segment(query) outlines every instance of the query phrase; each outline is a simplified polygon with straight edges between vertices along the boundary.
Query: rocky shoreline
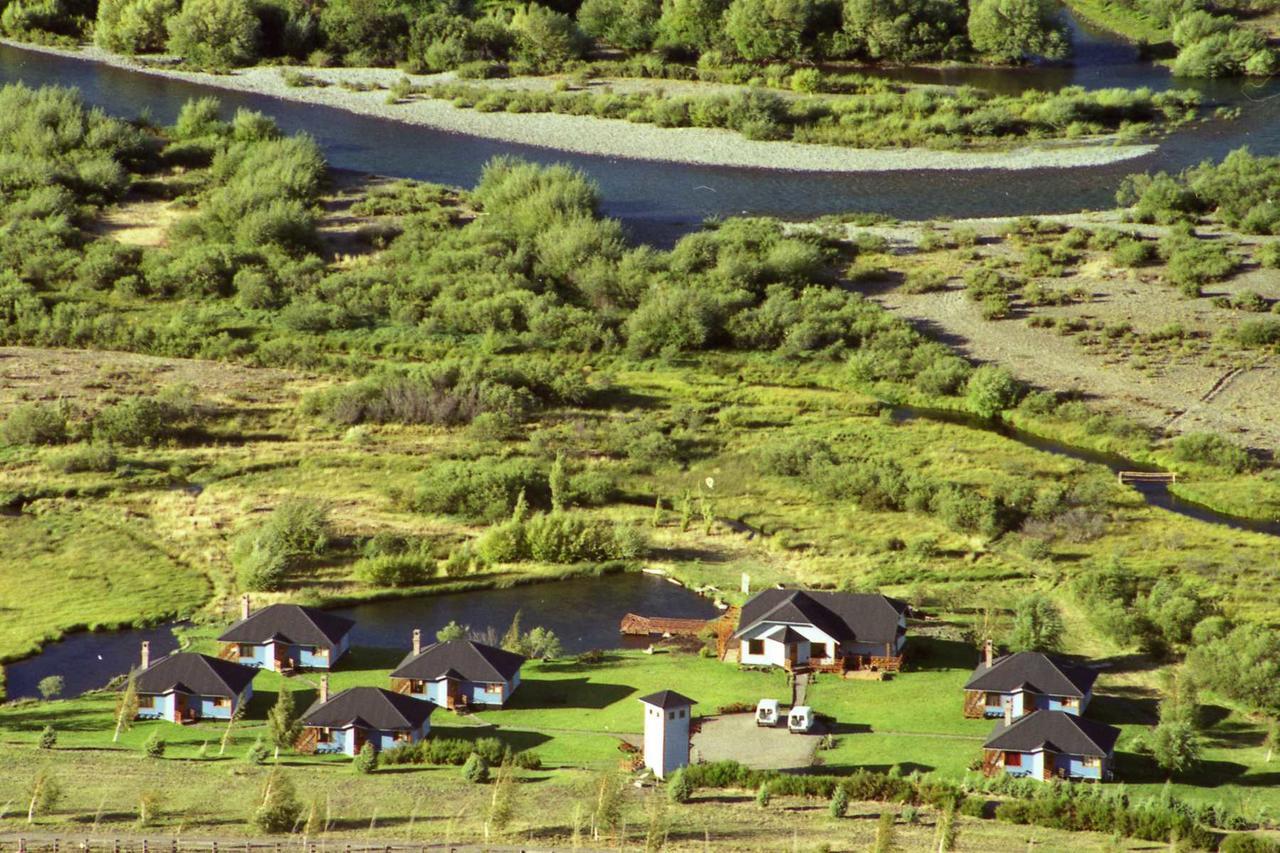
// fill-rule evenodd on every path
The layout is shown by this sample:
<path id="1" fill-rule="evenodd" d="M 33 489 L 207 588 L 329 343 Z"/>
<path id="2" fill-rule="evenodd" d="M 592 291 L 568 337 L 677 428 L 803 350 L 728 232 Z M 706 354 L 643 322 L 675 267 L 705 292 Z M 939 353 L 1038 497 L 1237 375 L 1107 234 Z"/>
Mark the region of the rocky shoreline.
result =
<path id="1" fill-rule="evenodd" d="M 663 128 L 618 120 L 550 113 L 528 114 L 486 112 L 457 108 L 445 101 L 420 98 L 388 104 L 386 89 L 406 76 L 397 69 L 260 66 L 223 74 L 181 71 L 112 54 L 91 46 L 72 49 L 33 45 L 0 38 L 1 44 L 203 85 L 322 106 L 463 135 L 587 155 L 701 165 L 788 171 L 846 173 L 933 170 L 1022 170 L 1097 167 L 1145 156 L 1157 149 L 1155 144 L 1118 144 L 1113 141 L 1043 143 L 999 151 L 938 151 L 926 149 L 854 149 L 780 141 L 751 141 L 732 131 L 704 128 Z M 290 86 L 285 81 L 285 71 L 300 73 L 323 85 Z M 407 75 L 415 85 L 447 81 L 451 75 Z M 359 87 L 382 87 L 359 92 L 343 85 Z"/>

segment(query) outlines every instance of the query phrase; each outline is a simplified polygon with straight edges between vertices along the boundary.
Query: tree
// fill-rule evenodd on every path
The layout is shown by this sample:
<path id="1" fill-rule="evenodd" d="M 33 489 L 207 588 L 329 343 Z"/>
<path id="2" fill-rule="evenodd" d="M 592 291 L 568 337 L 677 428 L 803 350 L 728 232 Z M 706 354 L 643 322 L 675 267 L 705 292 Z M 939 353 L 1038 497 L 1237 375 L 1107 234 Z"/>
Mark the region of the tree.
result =
<path id="1" fill-rule="evenodd" d="M 871 58 L 908 62 L 954 55 L 961 53 L 965 23 L 961 6 L 941 0 L 846 0 L 843 9 L 843 29 L 857 51 Z"/>
<path id="2" fill-rule="evenodd" d="M 966 401 L 973 412 L 983 418 L 994 418 L 1017 401 L 1020 389 L 1018 383 L 1008 371 L 1003 368 L 992 365 L 983 365 L 975 370 L 970 377 L 966 387 Z"/>
<path id="3" fill-rule="evenodd" d="M 517 610 L 509 627 L 499 645 L 505 650 L 517 653 L 522 653 L 524 637 L 521 632 L 521 621 L 522 615 L 521 611 Z"/>
<path id="4" fill-rule="evenodd" d="M 847 791 L 843 785 L 837 783 L 829 803 L 829 813 L 834 818 L 843 818 L 847 812 L 849 803 Z"/>
<path id="5" fill-rule="evenodd" d="M 257 830 L 268 833 L 283 833 L 293 831 L 301 815 L 302 806 L 297 798 L 296 791 L 290 778 L 279 768 L 273 768 L 265 781 L 259 804 L 252 817 L 252 823 Z"/>
<path id="6" fill-rule="evenodd" d="M 357 773 L 368 774 L 372 773 L 376 770 L 378 763 L 377 755 L 372 743 L 366 742 L 361 748 L 353 762 L 353 766 Z"/>
<path id="7" fill-rule="evenodd" d="M 958 837 L 958 823 L 956 819 L 956 806 L 954 802 L 949 802 L 939 813 L 936 832 L 936 850 L 940 853 L 948 853 L 955 850 Z"/>
<path id="8" fill-rule="evenodd" d="M 245 760 L 250 764 L 257 765 L 262 765 L 266 763 L 271 756 L 271 751 L 260 735 L 250 747 L 245 756 Z"/>
<path id="9" fill-rule="evenodd" d="M 1237 626 L 1223 636 L 1194 643 L 1188 653 L 1187 665 L 1205 686 L 1227 697 L 1274 718 L 1280 716 L 1280 631 L 1257 624 Z"/>
<path id="10" fill-rule="evenodd" d="M 469 626 L 460 625 L 455 621 L 451 620 L 448 624 L 436 632 L 436 641 L 442 643 L 457 640 L 465 639 L 469 632 Z"/>
<path id="11" fill-rule="evenodd" d="M 61 444 L 67 440 L 67 419 L 62 407 L 38 403 L 29 403 L 15 407 L 0 424 L 0 444 L 15 445 L 46 445 Z"/>
<path id="12" fill-rule="evenodd" d="M 578 11 L 577 20 L 584 33 L 601 39 L 609 44 L 627 51 L 643 51 L 652 47 L 656 34 L 656 26 L 661 10 L 661 3 L 657 0 L 584 0 Z"/>
<path id="13" fill-rule="evenodd" d="M 625 777 L 615 771 L 602 771 L 595 781 L 595 799 L 592 822 L 597 839 L 602 828 L 615 829 L 622 823 L 623 795 L 626 783 Z"/>
<path id="14" fill-rule="evenodd" d="M 330 49 L 343 55 L 349 65 L 390 66 L 404 59 L 410 25 L 400 5 L 390 0 L 338 0 L 322 5 L 319 20 L 320 28 Z"/>
<path id="15" fill-rule="evenodd" d="M 164 738 L 162 738 L 158 732 L 153 732 L 144 743 L 143 749 L 146 756 L 153 759 L 158 759 L 163 757 L 166 750 L 167 744 Z"/>
<path id="16" fill-rule="evenodd" d="M 62 676 L 56 675 L 52 675 L 41 679 L 38 683 L 37 688 L 43 699 L 48 700 L 54 699 L 61 695 L 65 686 L 65 682 Z"/>
<path id="17" fill-rule="evenodd" d="M 1147 595 L 1139 601 L 1138 607 L 1145 622 L 1154 632 L 1148 631 L 1143 644 L 1150 649 L 1156 651 L 1183 647 L 1190 641 L 1194 627 L 1212 612 L 1212 603 L 1202 597 L 1198 591 L 1179 577 L 1166 577 L 1157 581 Z"/>
<path id="18" fill-rule="evenodd" d="M 557 453 L 549 474 L 548 481 L 550 491 L 552 512 L 562 512 L 566 507 L 566 497 L 568 490 L 568 477 L 565 469 L 563 453 Z"/>
<path id="19" fill-rule="evenodd" d="M 169 39 L 168 48 L 171 52 L 179 54 L 188 62 L 201 67 L 223 69 L 251 63 L 256 58 L 259 35 L 259 23 L 248 0 L 185 0 L 181 11 L 168 22 Z"/>
<path id="20" fill-rule="evenodd" d="M 726 0 L 663 0 L 661 14 L 657 23 L 657 44 L 665 48 L 700 53 L 713 49 L 722 38 L 721 19 L 727 6 Z"/>
<path id="21" fill-rule="evenodd" d="M 527 634 L 523 643 L 524 651 L 530 657 L 545 660 L 552 660 L 562 655 L 562 646 L 556 634 L 552 631 L 537 625 Z"/>
<path id="22" fill-rule="evenodd" d="M 279 691 L 277 700 L 268 714 L 267 720 L 269 736 L 274 746 L 274 755 L 277 760 L 281 750 L 291 748 L 296 742 L 302 730 L 302 724 L 296 712 L 292 691 L 282 685 Z"/>
<path id="23" fill-rule="evenodd" d="M 1031 56 L 1059 59 L 1069 55 L 1069 43 L 1064 26 L 1058 19 L 1058 9 L 1048 0 L 975 0 L 970 5 L 968 28 L 970 40 L 976 51 L 998 62 L 1019 62 Z"/>
<path id="24" fill-rule="evenodd" d="M 804 34 L 813 15 L 813 0 L 732 0 L 724 17 L 724 29 L 739 55 L 748 60 L 785 59 L 801 58 L 806 52 Z"/>
<path id="25" fill-rule="evenodd" d="M 63 792 L 60 784 L 48 769 L 42 769 L 37 772 L 28 788 L 29 804 L 27 819 L 28 824 L 33 823 L 36 817 L 47 814 L 56 807 L 62 796 Z"/>
<path id="26" fill-rule="evenodd" d="M 51 750 L 56 746 L 57 738 L 57 733 L 52 725 L 46 725 L 42 731 L 38 743 L 38 748 L 46 750 Z"/>
<path id="27" fill-rule="evenodd" d="M 1152 753 L 1158 765 L 1171 776 L 1190 770 L 1197 764 L 1200 758 L 1202 748 L 1200 734 L 1193 725 L 1180 721 L 1166 721 L 1162 720 L 1151 733 L 1150 742 Z"/>
<path id="28" fill-rule="evenodd" d="M 1009 641 L 1010 647 L 1017 651 L 1054 651 L 1060 648 L 1062 637 L 1065 631 L 1065 627 L 1060 609 L 1050 598 L 1039 594 L 1032 594 L 1018 604 Z"/>
<path id="29" fill-rule="evenodd" d="M 517 56 L 539 71 L 555 71 L 563 67 L 568 61 L 581 55 L 583 48 L 582 35 L 573 19 L 550 8 L 532 2 L 517 10 L 510 24 L 517 37 Z"/>
<path id="30" fill-rule="evenodd" d="M 502 832 L 508 827 L 515 813 L 516 795 L 516 785 L 513 761 L 507 760 L 500 765 L 496 774 L 486 820 L 487 831 Z"/>
<path id="31" fill-rule="evenodd" d="M 679 768 L 667 781 L 668 796 L 673 802 L 683 804 L 690 800 L 694 792 L 694 786 L 683 768 Z"/>
<path id="32" fill-rule="evenodd" d="M 878 820 L 875 840 L 872 853 L 888 853 L 896 849 L 895 832 L 895 815 L 891 812 L 886 811 L 881 813 Z"/>
<path id="33" fill-rule="evenodd" d="M 472 752 L 462 767 L 462 775 L 465 780 L 474 784 L 483 784 L 489 780 L 489 767 L 486 761 L 478 753 Z"/>
<path id="34" fill-rule="evenodd" d="M 764 809 L 768 807 L 771 797 L 770 785 L 766 782 L 762 782 L 757 789 L 756 798 L 756 803 L 759 808 Z"/>
<path id="35" fill-rule="evenodd" d="M 118 742 L 120 735 L 131 727 L 138 713 L 138 698 L 136 684 L 136 672 L 130 671 L 123 691 L 117 703 L 115 730 L 113 736 L 113 742 Z"/>
<path id="36" fill-rule="evenodd" d="M 180 7 L 178 0 L 100 0 L 94 31 L 94 41 L 97 46 L 108 51 L 130 55 L 158 52 L 165 49 L 168 34 L 165 22 L 179 13 Z"/>

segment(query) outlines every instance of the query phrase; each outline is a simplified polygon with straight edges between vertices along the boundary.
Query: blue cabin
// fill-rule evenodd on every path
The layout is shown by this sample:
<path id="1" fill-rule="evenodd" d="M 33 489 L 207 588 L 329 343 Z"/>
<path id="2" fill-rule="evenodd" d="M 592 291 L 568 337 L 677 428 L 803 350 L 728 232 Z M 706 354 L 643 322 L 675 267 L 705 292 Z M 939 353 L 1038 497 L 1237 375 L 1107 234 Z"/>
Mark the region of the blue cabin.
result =
<path id="1" fill-rule="evenodd" d="M 526 658 L 521 655 L 469 640 L 452 640 L 421 648 L 420 631 L 415 630 L 413 650 L 391 674 L 392 689 L 398 693 L 429 700 L 442 707 L 452 708 L 476 705 L 502 707 L 520 683 L 520 670 Z"/>
<path id="2" fill-rule="evenodd" d="M 1017 719 L 1007 719 L 997 724 L 984 746 L 983 773 L 988 776 L 1003 774 L 1046 781 L 1056 779 L 1087 781 L 1104 781 L 1112 778 L 1115 744 L 1120 732 L 1117 728 L 1062 711 L 1037 710 Z"/>
<path id="3" fill-rule="evenodd" d="M 252 682 L 257 673 L 255 669 L 202 654 L 190 653 L 175 653 L 150 664 L 144 642 L 143 664 L 135 679 L 139 719 L 161 719 L 183 724 L 206 720 L 229 720 L 252 695 Z"/>
<path id="4" fill-rule="evenodd" d="M 1071 714 L 1083 714 L 1092 697 L 1092 688 L 1097 676 L 1096 670 L 1037 652 L 1020 652 L 993 659 L 991 644 L 988 640 L 984 659 L 974 671 L 965 685 L 964 715 L 969 718 L 996 718 L 1005 716 L 1006 708 L 1010 708 L 1015 719 L 1037 710 L 1061 711 Z"/>
<path id="5" fill-rule="evenodd" d="M 366 743 L 372 744 L 375 751 L 421 741 L 430 731 L 429 717 L 436 707 L 433 703 L 374 687 L 356 687 L 345 690 L 327 699 L 327 677 L 323 677 L 320 698 L 302 716 L 303 730 L 296 745 L 300 752 L 311 754 L 334 754 L 357 755 Z"/>
<path id="6" fill-rule="evenodd" d="M 245 665 L 280 672 L 308 669 L 329 670 L 349 649 L 353 621 L 313 608 L 289 604 L 275 604 L 251 613 L 248 595 L 242 598 L 242 618 L 218 638 L 225 645 L 219 657 Z"/>

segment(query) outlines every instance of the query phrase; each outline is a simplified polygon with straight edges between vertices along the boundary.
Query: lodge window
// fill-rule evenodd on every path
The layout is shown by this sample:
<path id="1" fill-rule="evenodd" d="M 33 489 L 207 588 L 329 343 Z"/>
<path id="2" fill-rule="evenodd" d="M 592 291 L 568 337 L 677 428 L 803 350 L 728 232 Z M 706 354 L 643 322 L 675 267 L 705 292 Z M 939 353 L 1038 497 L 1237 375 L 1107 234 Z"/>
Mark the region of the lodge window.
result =
<path id="1" fill-rule="evenodd" d="M 484 685 L 485 692 L 501 694 L 504 686 L 500 683 L 491 683 Z"/>
<path id="2" fill-rule="evenodd" d="M 1076 708 L 1078 704 L 1078 700 L 1073 697 L 1063 697 L 1060 703 L 1063 708 Z"/>
<path id="3" fill-rule="evenodd" d="M 1006 752 L 1005 755 L 1004 763 L 1006 767 L 1022 767 L 1022 754 L 1014 752 Z"/>
<path id="4" fill-rule="evenodd" d="M 137 704 L 138 704 L 139 709 L 149 709 L 155 707 L 155 697 L 151 695 L 139 695 Z"/>
<path id="5" fill-rule="evenodd" d="M 332 730 L 328 728 L 321 728 L 318 730 L 317 741 L 319 743 L 326 744 L 331 743 L 333 739 Z"/>
<path id="6" fill-rule="evenodd" d="M 238 655 L 241 657 L 254 657 L 256 653 L 256 647 L 251 644 L 245 644 L 243 643 L 238 645 Z"/>
<path id="7" fill-rule="evenodd" d="M 671 711 L 669 712 L 668 713 L 668 718 L 672 720 L 676 719 L 676 715 L 675 711 Z"/>
<path id="8" fill-rule="evenodd" d="M 424 681 L 420 680 L 412 680 L 410 684 L 410 690 L 412 693 L 419 694 L 426 692 L 426 686 Z"/>
<path id="9" fill-rule="evenodd" d="M 681 709 L 678 713 L 679 718 L 683 719 L 684 717 L 685 719 L 686 714 L 685 710 Z"/>
<path id="10" fill-rule="evenodd" d="M 988 706 L 1000 706 L 1002 698 L 1001 694 L 992 692 L 985 693 L 984 703 Z"/>
<path id="11" fill-rule="evenodd" d="M 824 643 L 810 643 L 811 651 L 811 657 L 820 658 L 825 658 L 829 657 L 828 650 L 828 645 Z"/>
<path id="12" fill-rule="evenodd" d="M 1096 769 L 1101 767 L 1101 758 L 1094 756 L 1085 756 L 1082 761 L 1082 766 L 1087 769 Z"/>
<path id="13" fill-rule="evenodd" d="M 213 697 L 212 704 L 214 708 L 229 708 L 231 704 L 231 699 L 224 697 Z"/>
<path id="14" fill-rule="evenodd" d="M 753 655 L 764 655 L 764 641 L 760 639 L 748 640 L 748 654 Z"/>

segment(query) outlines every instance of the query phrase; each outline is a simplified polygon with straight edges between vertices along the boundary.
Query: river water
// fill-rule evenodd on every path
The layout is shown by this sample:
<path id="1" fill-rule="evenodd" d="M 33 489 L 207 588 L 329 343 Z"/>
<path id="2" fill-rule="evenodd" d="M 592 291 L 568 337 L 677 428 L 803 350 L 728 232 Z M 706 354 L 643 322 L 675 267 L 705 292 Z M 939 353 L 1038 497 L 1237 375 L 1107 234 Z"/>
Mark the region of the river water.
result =
<path id="1" fill-rule="evenodd" d="M 1148 156 L 1109 166 L 1078 169 L 943 171 L 905 171 L 851 174 L 792 173 L 773 170 L 709 167 L 578 155 L 470 137 L 319 107 L 206 87 L 0 45 L 0 81 L 23 81 L 32 85 L 55 83 L 79 87 L 88 101 L 122 116 L 135 116 L 145 107 L 157 121 L 172 121 L 184 100 L 214 94 L 230 110 L 244 105 L 272 115 L 287 132 L 306 131 L 318 140 L 333 166 L 463 186 L 473 186 L 485 161 L 500 153 L 517 154 L 538 162 L 567 162 L 585 171 L 601 185 L 606 213 L 624 220 L 638 238 L 666 244 L 711 215 L 764 214 L 796 219 L 850 211 L 882 212 L 901 218 L 953 217 L 1064 212 L 1111 206 L 1121 177 L 1134 171 L 1181 168 L 1249 144 L 1258 153 L 1280 153 L 1280 82 L 1208 82 L 1195 84 L 1212 103 L 1243 107 L 1241 119 L 1215 122 L 1177 131 Z M 1018 69 L 887 69 L 883 75 L 925 82 L 969 83 L 1011 93 L 1032 88 L 1146 86 L 1156 89 L 1192 84 L 1173 80 L 1165 69 L 1141 60 L 1132 46 L 1072 23 L 1076 58 L 1072 66 L 1047 66 Z"/>

